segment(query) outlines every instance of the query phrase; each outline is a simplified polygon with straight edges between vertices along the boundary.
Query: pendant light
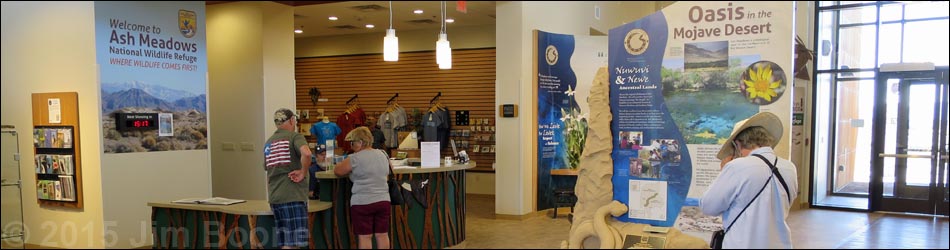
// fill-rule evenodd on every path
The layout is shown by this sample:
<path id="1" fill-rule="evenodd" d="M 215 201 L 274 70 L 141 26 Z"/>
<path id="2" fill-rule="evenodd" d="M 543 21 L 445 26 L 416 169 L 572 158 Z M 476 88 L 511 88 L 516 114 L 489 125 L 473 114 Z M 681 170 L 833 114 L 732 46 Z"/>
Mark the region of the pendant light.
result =
<path id="1" fill-rule="evenodd" d="M 440 5 L 440 9 L 442 17 L 442 25 L 438 39 L 436 45 L 437 62 L 440 69 L 451 69 L 452 65 L 451 50 L 450 43 L 447 39 L 445 24 L 445 2 L 441 1 Z"/>
<path id="2" fill-rule="evenodd" d="M 399 51 L 398 44 L 398 37 L 396 37 L 395 30 L 392 26 L 392 1 L 389 1 L 390 9 L 389 7 L 390 21 L 390 28 L 386 30 L 386 35 L 384 38 L 384 61 L 398 61 L 398 56 Z"/>

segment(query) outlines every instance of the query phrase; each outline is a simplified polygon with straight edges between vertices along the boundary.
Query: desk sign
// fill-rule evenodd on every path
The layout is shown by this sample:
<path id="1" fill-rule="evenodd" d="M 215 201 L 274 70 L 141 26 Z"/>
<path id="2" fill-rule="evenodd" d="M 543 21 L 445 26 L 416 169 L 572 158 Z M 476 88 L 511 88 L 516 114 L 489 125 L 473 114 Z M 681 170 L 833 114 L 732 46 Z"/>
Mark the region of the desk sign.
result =
<path id="1" fill-rule="evenodd" d="M 125 131 L 144 130 L 158 130 L 158 113 L 115 113 L 116 129 L 121 132 Z"/>
<path id="2" fill-rule="evenodd" d="M 435 141 L 433 142 L 421 142 L 421 167 L 425 168 L 429 168 L 440 167 L 440 142 Z"/>
<path id="3" fill-rule="evenodd" d="M 517 105 L 515 104 L 503 104 L 505 105 L 500 105 L 501 115 L 501 117 L 517 117 L 518 113 Z"/>

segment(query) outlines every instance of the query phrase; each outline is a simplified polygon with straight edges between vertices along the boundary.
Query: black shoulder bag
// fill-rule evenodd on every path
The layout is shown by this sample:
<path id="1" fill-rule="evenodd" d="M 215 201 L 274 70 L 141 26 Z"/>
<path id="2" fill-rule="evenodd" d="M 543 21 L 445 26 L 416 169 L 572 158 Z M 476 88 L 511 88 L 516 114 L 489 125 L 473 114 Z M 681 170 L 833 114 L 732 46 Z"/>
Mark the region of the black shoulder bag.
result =
<path id="1" fill-rule="evenodd" d="M 389 173 L 387 182 L 391 205 L 404 205 L 404 199 L 401 191 L 401 187 L 397 184 L 396 177 L 393 172 L 393 168 L 391 162 L 389 162 L 389 158 L 385 151 L 380 150 L 386 157 L 387 162 L 389 166 Z"/>
<path id="2" fill-rule="evenodd" d="M 722 245 L 725 235 L 738 219 L 751 204 L 761 193 L 768 185 L 774 175 L 778 175 L 781 183 L 785 189 L 787 194 L 789 193 L 787 185 L 775 166 L 777 163 L 778 158 L 776 157 L 775 163 L 768 162 L 763 156 L 756 154 L 754 155 L 762 160 L 769 166 L 772 173 L 769 177 L 765 184 L 759 191 L 756 195 L 743 209 L 736 217 L 733 221 L 725 230 L 718 230 L 714 232 L 710 241 L 710 247 L 713 249 L 722 249 Z M 790 200 L 790 195 L 788 197 Z"/>

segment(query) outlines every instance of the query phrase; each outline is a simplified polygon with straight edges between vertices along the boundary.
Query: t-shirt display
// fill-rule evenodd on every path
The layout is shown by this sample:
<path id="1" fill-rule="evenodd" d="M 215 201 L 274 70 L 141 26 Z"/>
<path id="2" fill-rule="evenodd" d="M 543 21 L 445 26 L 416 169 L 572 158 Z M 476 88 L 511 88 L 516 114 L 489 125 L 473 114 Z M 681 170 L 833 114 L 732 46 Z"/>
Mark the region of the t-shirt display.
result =
<path id="1" fill-rule="evenodd" d="M 325 145 L 327 140 L 332 140 L 342 133 L 341 128 L 335 123 L 327 121 L 321 121 L 323 122 L 314 123 L 309 130 L 311 134 L 315 136 L 317 140 L 317 144 L 321 145 Z"/>
<path id="2" fill-rule="evenodd" d="M 337 141 L 337 145 L 342 148 L 344 152 L 348 152 L 352 151 L 349 144 L 345 140 L 346 135 L 352 130 L 364 124 L 366 120 L 366 116 L 362 108 L 357 108 L 351 112 L 342 114 L 338 117 L 336 121 L 337 125 L 341 128 L 341 133 L 336 136 Z"/>
<path id="3" fill-rule="evenodd" d="M 384 146 L 388 148 L 394 148 L 398 147 L 398 135 L 396 130 L 407 125 L 407 116 L 405 110 L 401 107 L 397 107 L 390 112 L 383 112 L 377 123 L 385 138 Z"/>
<path id="4" fill-rule="evenodd" d="M 423 117 L 423 134 L 422 141 L 439 141 L 442 148 L 448 146 L 448 141 L 450 133 L 449 115 L 448 108 L 444 108 L 432 112 L 426 113 Z"/>

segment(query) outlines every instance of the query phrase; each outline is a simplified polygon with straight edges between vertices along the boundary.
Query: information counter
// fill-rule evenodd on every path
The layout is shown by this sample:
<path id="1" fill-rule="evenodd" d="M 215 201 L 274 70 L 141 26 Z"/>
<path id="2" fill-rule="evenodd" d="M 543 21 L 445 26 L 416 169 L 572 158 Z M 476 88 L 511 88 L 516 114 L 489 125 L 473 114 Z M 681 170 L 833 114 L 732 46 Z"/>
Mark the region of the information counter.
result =
<path id="1" fill-rule="evenodd" d="M 430 168 L 412 167 L 396 167 L 394 171 L 398 184 L 409 183 L 414 192 L 404 191 L 405 204 L 392 207 L 390 229 L 391 246 L 395 249 L 440 249 L 456 245 L 465 240 L 465 171 L 476 166 L 474 161 L 464 164 L 444 165 Z M 317 177 L 320 181 L 320 199 L 331 202 L 335 205 L 323 215 L 328 217 L 329 221 L 322 225 L 326 231 L 330 231 L 329 248 L 344 248 L 353 249 L 357 248 L 357 238 L 350 223 L 350 202 L 352 183 L 347 177 L 337 177 L 331 171 L 317 172 Z"/>
<path id="2" fill-rule="evenodd" d="M 148 206 L 152 207 L 152 224 L 153 248 L 278 248 L 276 240 L 275 222 L 270 206 L 266 200 L 249 200 L 245 202 L 231 205 L 184 204 L 165 202 L 149 202 Z M 329 210 L 332 206 L 331 202 L 311 200 L 309 204 L 309 222 L 311 235 L 309 244 L 309 248 L 327 248 L 329 244 L 327 231 L 319 212 Z"/>

